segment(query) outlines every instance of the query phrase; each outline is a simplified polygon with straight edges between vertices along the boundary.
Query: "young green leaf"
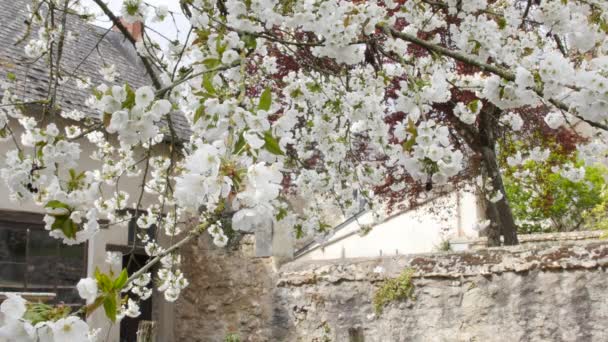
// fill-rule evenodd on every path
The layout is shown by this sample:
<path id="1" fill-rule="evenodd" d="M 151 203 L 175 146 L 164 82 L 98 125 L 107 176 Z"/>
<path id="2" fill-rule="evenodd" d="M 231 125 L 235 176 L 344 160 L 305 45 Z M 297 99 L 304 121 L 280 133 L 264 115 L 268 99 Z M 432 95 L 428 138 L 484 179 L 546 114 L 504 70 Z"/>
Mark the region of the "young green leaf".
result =
<path id="1" fill-rule="evenodd" d="M 123 288 L 125 286 L 128 279 L 128 274 L 126 268 L 124 268 L 121 272 L 119 276 L 114 280 L 113 287 L 115 290 L 119 290 Z"/>
<path id="2" fill-rule="evenodd" d="M 235 145 L 234 152 L 236 154 L 241 154 L 246 144 L 246 141 L 244 137 L 244 132 L 246 131 L 243 131 L 239 134 L 238 139 Z"/>
<path id="3" fill-rule="evenodd" d="M 205 113 L 205 109 L 204 105 L 201 104 L 197 109 L 195 112 L 193 120 L 194 123 L 196 124 L 198 120 L 202 119 L 201 118 Z"/>
<path id="4" fill-rule="evenodd" d="M 258 109 L 267 111 L 269 110 L 271 106 L 272 96 L 271 88 L 267 87 L 262 93 L 259 100 Z"/>
<path id="5" fill-rule="evenodd" d="M 208 93 L 213 95 L 214 93 L 215 95 L 216 91 L 213 85 L 213 81 L 214 73 L 205 73 L 203 76 L 203 86 Z"/>
<path id="6" fill-rule="evenodd" d="M 112 322 L 116 322 L 117 306 L 117 297 L 115 293 L 109 293 L 105 298 L 103 304 L 104 310 L 106 315 Z"/>
<path id="7" fill-rule="evenodd" d="M 221 61 L 219 59 L 215 58 L 208 58 L 204 60 L 203 63 L 207 68 L 208 69 L 213 69 L 220 65 L 221 63 Z"/>
<path id="8" fill-rule="evenodd" d="M 480 101 L 477 99 L 468 103 L 467 106 L 470 111 L 474 113 L 477 113 L 479 108 Z"/>
<path id="9" fill-rule="evenodd" d="M 102 273 L 97 270 L 95 272 L 95 278 L 99 286 L 99 288 L 102 292 L 106 293 L 112 290 L 112 282 L 110 278 L 104 273 Z"/>
<path id="10" fill-rule="evenodd" d="M 65 236 L 69 238 L 75 238 L 78 230 L 78 225 L 71 219 L 67 217 L 66 218 L 62 224 L 61 229 Z"/>
<path id="11" fill-rule="evenodd" d="M 70 209 L 70 207 L 66 204 L 57 200 L 52 200 L 48 202 L 47 203 L 45 206 L 46 208 L 55 209 L 63 208 L 64 209 Z"/>
<path id="12" fill-rule="evenodd" d="M 125 100 L 122 104 L 123 108 L 125 108 L 132 109 L 135 105 L 135 93 L 128 83 L 126 85 L 125 83 L 125 88 L 127 95 Z"/>
<path id="13" fill-rule="evenodd" d="M 277 155 L 284 155 L 284 152 L 282 151 L 278 142 L 272 135 L 273 134 L 269 131 L 268 131 L 264 133 L 264 142 L 265 140 L 264 148 L 271 153 Z"/>

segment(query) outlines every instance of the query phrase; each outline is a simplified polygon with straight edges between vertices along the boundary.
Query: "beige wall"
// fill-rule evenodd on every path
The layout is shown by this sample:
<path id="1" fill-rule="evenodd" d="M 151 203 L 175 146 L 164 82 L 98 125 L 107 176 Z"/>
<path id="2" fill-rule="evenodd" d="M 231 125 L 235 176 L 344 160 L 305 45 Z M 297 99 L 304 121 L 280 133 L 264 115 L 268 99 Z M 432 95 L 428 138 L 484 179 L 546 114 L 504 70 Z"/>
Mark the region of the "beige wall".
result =
<path id="1" fill-rule="evenodd" d="M 128 230 L 126 225 L 115 225 L 100 230 L 93 238 L 89 240 L 87 255 L 87 272 L 90 277 L 97 267 L 104 272 L 109 271 L 109 265 L 105 263 L 107 245 L 121 245 L 126 246 L 128 242 Z M 92 327 L 102 329 L 101 336 L 108 336 L 107 342 L 119 342 L 119 323 L 112 325 L 101 310 L 98 310 L 87 320 Z M 44 213 L 44 209 L 31 202 L 13 202 L 8 200 L 8 190 L 3 181 L 0 180 L 0 193 L 5 195 L 0 197 L 0 210 L 5 210 L 40 213 Z M 85 139 L 81 139 L 81 152 L 78 171 L 91 170 L 99 167 L 100 163 L 91 159 L 90 156 L 94 150 L 94 146 Z M 129 178 L 123 177 L 119 184 L 120 190 L 127 191 L 130 195 L 129 203 L 135 202 L 138 198 L 142 180 L 142 176 Z M 172 307 L 158 303 L 165 300 L 155 294 L 153 298 L 155 309 L 168 311 L 159 314 L 165 317 L 172 314 Z M 5 153 L 15 147 L 12 141 L 0 142 L 0 162 L 3 166 Z M 152 200 L 151 196 L 145 195 L 142 202 L 144 206 L 150 204 Z M 22 131 L 19 126 L 11 127 L 18 137 Z M 104 193 L 110 193 L 112 188 L 104 186 Z M 157 148 L 156 153 L 162 153 L 162 148 Z"/>

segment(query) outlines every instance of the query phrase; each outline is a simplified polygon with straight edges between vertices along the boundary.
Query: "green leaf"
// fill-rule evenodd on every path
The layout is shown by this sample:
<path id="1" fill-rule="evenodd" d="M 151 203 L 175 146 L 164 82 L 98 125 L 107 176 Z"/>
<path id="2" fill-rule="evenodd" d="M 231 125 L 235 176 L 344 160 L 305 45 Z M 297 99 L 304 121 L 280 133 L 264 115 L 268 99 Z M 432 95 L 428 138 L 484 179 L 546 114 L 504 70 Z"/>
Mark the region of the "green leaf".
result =
<path id="1" fill-rule="evenodd" d="M 101 291 L 102 292 L 106 293 L 111 291 L 113 286 L 112 287 L 112 282 L 108 275 L 99 271 L 100 270 L 96 269 L 95 274 L 95 278 L 98 284 Z"/>
<path id="2" fill-rule="evenodd" d="M 301 224 L 297 224 L 294 228 L 296 232 L 296 238 L 299 239 L 303 237 L 304 235 L 303 226 Z"/>
<path id="3" fill-rule="evenodd" d="M 252 35 L 247 33 L 243 33 L 241 37 L 241 39 L 244 43 L 246 48 L 249 49 L 254 49 L 258 46 L 257 45 L 256 37 Z"/>
<path id="4" fill-rule="evenodd" d="M 303 92 L 299 89 L 301 88 L 297 88 L 290 92 L 290 97 L 295 98 L 297 98 L 303 95 Z"/>
<path id="5" fill-rule="evenodd" d="M 73 191 L 80 188 L 85 177 L 85 172 L 82 172 L 77 174 L 75 170 L 70 168 L 69 172 L 70 176 L 70 180 L 68 182 L 67 186 L 69 191 Z"/>
<path id="6" fill-rule="evenodd" d="M 119 276 L 114 280 L 113 287 L 115 290 L 119 290 L 123 288 L 125 286 L 128 279 L 128 275 L 127 270 L 125 267 L 121 272 Z"/>
<path id="7" fill-rule="evenodd" d="M 316 82 L 310 82 L 305 84 L 308 90 L 314 93 L 318 93 L 321 92 L 322 88 L 320 84 Z"/>
<path id="8" fill-rule="evenodd" d="M 125 88 L 127 95 L 125 100 L 122 104 L 122 107 L 125 108 L 132 109 L 135 105 L 135 93 L 128 83 L 126 85 L 125 83 Z"/>
<path id="9" fill-rule="evenodd" d="M 14 73 L 10 72 L 8 73 L 7 74 L 7 78 L 11 81 L 15 81 L 16 79 L 16 75 Z"/>
<path id="10" fill-rule="evenodd" d="M 246 131 L 242 131 L 239 135 L 236 143 L 234 148 L 234 152 L 232 153 L 238 154 L 242 153 L 246 144 L 246 141 L 244 137 L 244 132 Z"/>
<path id="11" fill-rule="evenodd" d="M 499 17 L 497 21 L 499 29 L 502 30 L 507 26 L 507 22 L 505 18 L 503 17 Z"/>
<path id="12" fill-rule="evenodd" d="M 281 221 L 282 220 L 287 216 L 288 212 L 285 208 L 280 208 L 278 213 L 277 213 L 275 217 L 277 221 Z"/>
<path id="13" fill-rule="evenodd" d="M 116 320 L 117 308 L 117 301 L 116 297 L 117 297 L 115 293 L 109 293 L 105 298 L 103 304 L 104 309 L 106 316 L 113 322 L 117 321 Z"/>
<path id="14" fill-rule="evenodd" d="M 70 207 L 66 204 L 57 200 L 52 200 L 46 203 L 45 208 L 57 209 L 61 208 L 65 209 L 70 210 Z"/>
<path id="15" fill-rule="evenodd" d="M 479 52 L 482 46 L 480 42 L 475 40 L 472 41 L 475 43 L 474 48 L 473 47 L 472 53 L 476 55 L 480 53 Z"/>
<path id="16" fill-rule="evenodd" d="M 479 108 L 480 101 L 477 99 L 468 103 L 467 106 L 470 111 L 474 113 L 477 113 Z"/>
<path id="17" fill-rule="evenodd" d="M 271 153 L 277 155 L 284 155 L 284 152 L 282 151 L 278 142 L 272 135 L 273 134 L 269 131 L 268 131 L 264 133 L 264 142 L 265 140 L 264 148 Z"/>
<path id="18" fill-rule="evenodd" d="M 228 46 L 228 43 L 221 44 L 222 40 L 223 42 L 223 37 L 219 35 L 216 41 L 216 49 L 217 53 L 221 56 L 226 50 Z"/>
<path id="19" fill-rule="evenodd" d="M 417 130 L 415 125 L 413 121 L 409 119 L 408 120 L 408 127 L 407 125 L 406 131 L 410 133 L 411 137 L 403 143 L 403 149 L 406 151 L 411 151 L 413 147 L 415 144 L 417 136 Z"/>
<path id="20" fill-rule="evenodd" d="M 202 119 L 201 118 L 205 113 L 205 109 L 204 105 L 201 104 L 197 109 L 195 112 L 193 120 L 194 124 L 196 124 L 198 120 Z"/>
<path id="21" fill-rule="evenodd" d="M 78 230 L 78 225 L 69 218 L 66 218 L 63 222 L 61 229 L 65 236 L 71 238 L 75 238 L 76 234 Z"/>
<path id="22" fill-rule="evenodd" d="M 203 86 L 208 93 L 211 94 L 216 94 L 216 91 L 213 85 L 213 81 L 214 73 L 205 73 L 203 76 Z"/>
<path id="23" fill-rule="evenodd" d="M 220 65 L 221 63 L 221 61 L 219 59 L 215 58 L 208 58 L 202 61 L 203 65 L 204 65 L 208 68 L 206 69 L 213 69 Z"/>
<path id="24" fill-rule="evenodd" d="M 259 100 L 258 109 L 267 111 L 270 109 L 272 98 L 271 88 L 267 87 L 262 93 Z"/>

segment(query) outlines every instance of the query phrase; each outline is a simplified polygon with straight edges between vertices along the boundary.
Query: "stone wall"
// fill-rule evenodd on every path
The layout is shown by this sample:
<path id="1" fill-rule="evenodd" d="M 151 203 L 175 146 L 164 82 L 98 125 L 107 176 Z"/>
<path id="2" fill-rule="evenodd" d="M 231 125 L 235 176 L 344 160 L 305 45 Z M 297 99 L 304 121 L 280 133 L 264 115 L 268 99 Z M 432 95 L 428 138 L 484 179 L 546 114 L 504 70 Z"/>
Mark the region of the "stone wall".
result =
<path id="1" fill-rule="evenodd" d="M 231 329 L 239 334 L 241 341 L 346 341 L 350 342 L 395 341 L 608 341 L 608 275 L 605 269 L 608 264 L 608 242 L 594 241 L 551 245 L 529 245 L 516 248 L 501 248 L 463 252 L 307 263 L 295 262 L 282 266 L 275 274 L 270 259 L 247 259 L 242 247 L 233 252 L 203 253 L 190 277 L 192 284 L 178 305 L 177 330 L 183 341 L 223 341 L 223 334 Z M 408 267 L 414 270 L 415 300 L 390 303 L 380 315 L 375 313 L 372 304 L 373 294 L 386 278 L 396 277 Z"/>
<path id="2" fill-rule="evenodd" d="M 242 341 L 268 341 L 271 329 L 269 322 L 271 317 L 271 291 L 274 286 L 273 277 L 275 273 L 271 258 L 255 258 L 255 238 L 251 235 L 246 235 L 237 242 L 226 248 L 218 248 L 213 245 L 207 234 L 203 234 L 197 241 L 185 247 L 182 251 L 187 262 L 184 269 L 190 284 L 180 297 L 175 306 L 174 335 L 175 341 L 192 342 L 224 341 L 229 334 L 238 335 Z"/>

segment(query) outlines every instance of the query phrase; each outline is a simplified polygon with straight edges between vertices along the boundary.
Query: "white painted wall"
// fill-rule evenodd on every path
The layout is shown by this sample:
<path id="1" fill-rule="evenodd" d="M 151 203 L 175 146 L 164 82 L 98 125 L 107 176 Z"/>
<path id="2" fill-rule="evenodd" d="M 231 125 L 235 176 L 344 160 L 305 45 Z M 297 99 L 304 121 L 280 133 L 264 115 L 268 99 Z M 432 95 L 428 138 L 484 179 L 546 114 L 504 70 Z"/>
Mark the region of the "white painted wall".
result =
<path id="1" fill-rule="evenodd" d="M 431 252 L 437 249 L 442 239 L 477 237 L 477 233 L 473 228 L 478 220 L 477 200 L 474 194 L 461 191 L 437 198 L 413 210 L 397 214 L 385 221 L 373 227 L 369 233 L 364 235 L 360 233 L 361 226 L 371 223 L 371 214 L 367 213 L 338 231 L 324 242 L 311 245 L 302 253 L 296 256 L 300 260 L 321 260 L 345 258 L 370 257 L 374 256 Z M 442 235 L 442 229 L 446 229 L 448 234 Z"/>

